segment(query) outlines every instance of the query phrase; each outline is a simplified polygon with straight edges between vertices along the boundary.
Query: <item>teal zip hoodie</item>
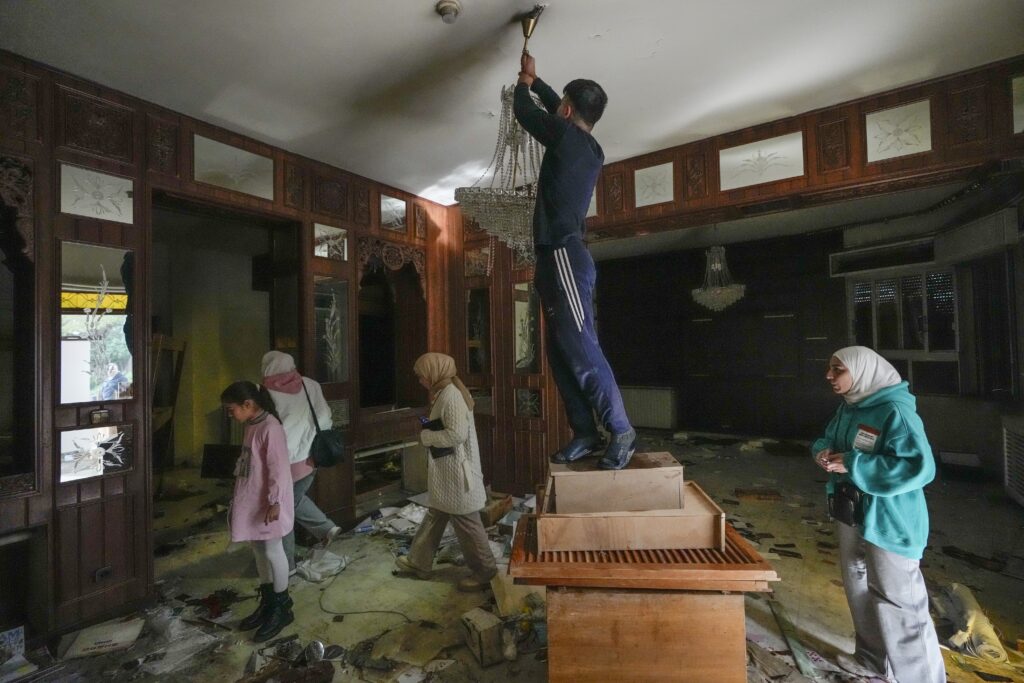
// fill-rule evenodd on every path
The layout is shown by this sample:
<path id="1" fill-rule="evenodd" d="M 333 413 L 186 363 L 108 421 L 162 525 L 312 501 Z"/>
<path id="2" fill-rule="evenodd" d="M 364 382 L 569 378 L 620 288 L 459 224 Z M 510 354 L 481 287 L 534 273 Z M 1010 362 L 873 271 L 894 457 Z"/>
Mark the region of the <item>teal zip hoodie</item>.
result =
<path id="1" fill-rule="evenodd" d="M 839 481 L 850 481 L 863 492 L 863 526 L 860 531 L 864 539 L 884 549 L 912 559 L 921 559 L 928 538 L 929 520 L 923 488 L 935 478 L 935 463 L 921 420 L 916 411 L 916 400 L 905 381 L 882 389 L 854 404 L 842 403 L 822 436 L 811 445 L 812 455 L 828 447 L 834 453 L 843 453 L 847 474 L 832 474 L 825 488 L 830 495 Z"/>

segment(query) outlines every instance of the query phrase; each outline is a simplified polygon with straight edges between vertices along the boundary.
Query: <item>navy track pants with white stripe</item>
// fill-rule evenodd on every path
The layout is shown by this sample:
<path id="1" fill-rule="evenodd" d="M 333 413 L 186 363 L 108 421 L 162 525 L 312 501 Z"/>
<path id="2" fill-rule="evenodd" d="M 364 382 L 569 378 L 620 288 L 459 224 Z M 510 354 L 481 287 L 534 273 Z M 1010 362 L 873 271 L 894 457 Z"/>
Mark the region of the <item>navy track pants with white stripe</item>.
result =
<path id="1" fill-rule="evenodd" d="M 597 435 L 594 413 L 611 435 L 626 433 L 630 426 L 616 381 L 598 341 L 593 312 L 593 297 L 596 275 L 593 259 L 583 242 L 574 238 L 559 247 L 538 246 L 534 280 L 544 313 L 547 332 L 547 355 L 554 379 L 564 402 L 569 423 L 575 435 L 581 437 Z"/>

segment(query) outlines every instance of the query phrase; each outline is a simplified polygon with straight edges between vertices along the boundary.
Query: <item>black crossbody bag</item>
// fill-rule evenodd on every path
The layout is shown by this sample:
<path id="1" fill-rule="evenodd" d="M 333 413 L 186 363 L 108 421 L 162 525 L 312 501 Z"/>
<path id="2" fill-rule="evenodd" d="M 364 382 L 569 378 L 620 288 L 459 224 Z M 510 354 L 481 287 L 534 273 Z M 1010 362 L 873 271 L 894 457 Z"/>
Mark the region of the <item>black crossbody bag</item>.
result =
<path id="1" fill-rule="evenodd" d="M 830 518 L 850 526 L 860 526 L 863 521 L 862 503 L 864 494 L 852 482 L 844 481 L 836 484 L 833 494 L 828 496 L 828 510 Z"/>
<path id="2" fill-rule="evenodd" d="M 343 434 L 332 426 L 328 429 L 321 430 L 307 389 L 303 381 L 303 386 L 316 430 L 316 434 L 311 444 L 309 457 L 317 468 L 333 466 L 344 460 L 344 439 Z"/>

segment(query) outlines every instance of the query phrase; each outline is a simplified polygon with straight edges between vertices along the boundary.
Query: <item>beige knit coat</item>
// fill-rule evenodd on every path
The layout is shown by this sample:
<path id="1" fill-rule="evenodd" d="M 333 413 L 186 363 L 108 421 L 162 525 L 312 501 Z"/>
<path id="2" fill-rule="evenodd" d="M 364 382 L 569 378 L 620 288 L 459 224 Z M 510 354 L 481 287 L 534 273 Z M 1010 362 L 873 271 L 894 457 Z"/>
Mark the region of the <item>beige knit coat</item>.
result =
<path id="1" fill-rule="evenodd" d="M 428 455 L 428 489 L 430 502 L 429 507 L 454 515 L 464 515 L 480 511 L 487 503 L 480 460 L 479 446 L 472 412 L 468 408 L 459 389 L 454 385 L 449 385 L 440 390 L 431 408 L 430 419 L 440 419 L 446 428 L 441 431 L 421 430 L 420 439 L 424 446 L 451 447 L 455 449 L 454 454 L 435 459 Z"/>

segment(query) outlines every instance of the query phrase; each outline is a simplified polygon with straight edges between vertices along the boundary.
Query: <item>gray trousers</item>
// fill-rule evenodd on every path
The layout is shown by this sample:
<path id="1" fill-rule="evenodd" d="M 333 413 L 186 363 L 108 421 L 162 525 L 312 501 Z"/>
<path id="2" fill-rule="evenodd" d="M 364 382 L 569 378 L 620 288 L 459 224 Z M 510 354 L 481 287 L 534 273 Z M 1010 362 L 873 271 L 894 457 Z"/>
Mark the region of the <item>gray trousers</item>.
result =
<path id="1" fill-rule="evenodd" d="M 434 556 L 449 521 L 451 522 L 468 567 L 479 580 L 490 580 L 496 573 L 495 560 L 478 512 L 462 515 L 452 515 L 429 507 L 425 518 L 414 536 L 408 556 L 410 563 L 422 572 L 432 570 Z"/>
<path id="2" fill-rule="evenodd" d="M 902 683 L 946 683 L 944 664 L 933 623 L 930 616 L 928 595 L 918 561 L 885 550 L 863 539 L 857 528 L 837 522 L 841 566 L 844 585 L 855 628 L 856 648 L 855 656 L 861 663 Z"/>
<path id="3" fill-rule="evenodd" d="M 293 489 L 295 508 L 294 524 L 300 524 L 318 539 L 324 539 L 335 525 L 317 506 L 307 495 L 308 491 L 312 485 L 315 476 L 315 472 L 293 483 Z M 294 527 L 292 531 L 283 538 L 284 549 L 288 562 L 289 571 L 295 568 L 295 535 Z"/>

